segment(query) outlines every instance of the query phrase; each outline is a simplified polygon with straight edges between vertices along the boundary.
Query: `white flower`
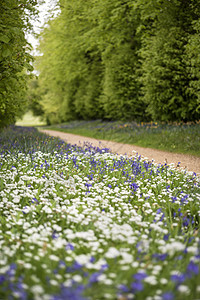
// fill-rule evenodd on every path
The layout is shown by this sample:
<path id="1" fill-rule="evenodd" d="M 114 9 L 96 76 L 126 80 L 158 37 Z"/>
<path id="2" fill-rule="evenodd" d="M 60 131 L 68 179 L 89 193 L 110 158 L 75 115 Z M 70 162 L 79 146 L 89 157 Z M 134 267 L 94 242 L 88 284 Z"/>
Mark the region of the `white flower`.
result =
<path id="1" fill-rule="evenodd" d="M 133 262 L 133 256 L 132 255 L 128 253 L 122 252 L 121 254 L 123 258 L 120 262 L 120 264 L 129 264 Z"/>
<path id="2" fill-rule="evenodd" d="M 160 249 L 162 253 L 166 253 L 166 252 L 171 256 L 173 256 L 176 252 L 181 251 L 183 251 L 185 249 L 185 245 L 182 243 L 178 241 L 173 241 L 175 242 L 172 242 L 168 244 L 167 244 L 164 246 L 159 247 L 159 249 Z"/>
<path id="3" fill-rule="evenodd" d="M 160 283 L 164 285 L 168 283 L 168 280 L 165 278 L 161 278 L 160 281 Z"/>
<path id="4" fill-rule="evenodd" d="M 76 262 L 80 263 L 78 264 L 84 265 L 88 263 L 89 263 L 91 256 L 90 255 L 80 254 L 82 255 L 77 255 L 75 259 L 76 259 Z"/>
<path id="5" fill-rule="evenodd" d="M 200 292 L 200 285 L 198 285 L 196 289 L 197 292 Z"/>
<path id="6" fill-rule="evenodd" d="M 136 262 L 136 261 L 132 263 L 132 267 L 134 268 L 138 268 L 139 264 L 139 262 Z"/>
<path id="7" fill-rule="evenodd" d="M 55 261 L 59 261 L 59 259 L 56 255 L 52 254 L 50 256 L 49 254 L 49 259 Z"/>
<path id="8" fill-rule="evenodd" d="M 178 291 L 181 293 L 187 294 L 187 296 L 190 292 L 190 289 L 187 287 L 189 286 L 181 285 L 178 287 Z"/>
<path id="9" fill-rule="evenodd" d="M 55 224 L 52 226 L 54 230 L 58 231 L 58 232 L 62 230 L 62 229 L 59 225 Z"/>
<path id="10" fill-rule="evenodd" d="M 62 284 L 66 287 L 70 287 L 72 285 L 72 281 L 69 279 L 68 279 Z"/>
<path id="11" fill-rule="evenodd" d="M 17 204 L 18 203 L 20 202 L 20 197 L 16 197 L 15 195 L 15 199 L 14 197 L 13 202 Z"/>
<path id="12" fill-rule="evenodd" d="M 189 253 L 196 254 L 198 253 L 198 248 L 194 246 L 189 246 L 187 249 L 188 254 Z"/>
<path id="13" fill-rule="evenodd" d="M 81 276 L 77 274 L 78 275 L 74 275 L 73 278 L 73 280 L 77 282 L 81 282 L 82 281 L 82 277 Z"/>
<path id="14" fill-rule="evenodd" d="M 126 271 L 130 269 L 131 268 L 127 265 L 125 265 L 121 267 L 121 270 Z"/>
<path id="15" fill-rule="evenodd" d="M 107 293 L 105 295 L 104 293 L 104 298 L 107 299 L 111 299 L 112 297 L 112 295 Z"/>
<path id="16" fill-rule="evenodd" d="M 43 294 L 44 292 L 43 288 L 41 288 L 43 287 L 39 285 L 35 285 L 31 287 L 31 290 L 33 294 Z"/>
<path id="17" fill-rule="evenodd" d="M 108 277 L 104 274 L 102 274 L 98 276 L 98 281 L 102 281 L 102 282 L 106 280 L 107 278 Z"/>
<path id="18" fill-rule="evenodd" d="M 107 285 L 112 285 L 113 283 L 114 282 L 110 279 L 106 279 L 102 282 Z"/>
<path id="19" fill-rule="evenodd" d="M 29 263 L 24 263 L 24 267 L 27 269 L 31 269 L 32 267 L 33 266 Z"/>
<path id="20" fill-rule="evenodd" d="M 106 253 L 105 256 L 107 258 L 114 258 L 120 255 L 120 253 L 116 248 L 112 247 L 110 247 Z"/>
<path id="21" fill-rule="evenodd" d="M 59 284 L 58 283 L 56 280 L 52 279 L 50 280 L 50 284 L 55 286 Z"/>
<path id="22" fill-rule="evenodd" d="M 36 282 L 39 282 L 38 276 L 37 278 L 35 275 L 31 275 L 31 279 Z"/>
<path id="23" fill-rule="evenodd" d="M 51 214 L 52 212 L 51 208 L 47 206 L 44 206 L 43 210 L 48 214 Z"/>
<path id="24" fill-rule="evenodd" d="M 151 275 L 152 276 L 149 276 L 145 278 L 144 279 L 145 282 L 151 284 L 152 285 L 156 285 L 157 284 L 157 280 L 155 276 Z"/>

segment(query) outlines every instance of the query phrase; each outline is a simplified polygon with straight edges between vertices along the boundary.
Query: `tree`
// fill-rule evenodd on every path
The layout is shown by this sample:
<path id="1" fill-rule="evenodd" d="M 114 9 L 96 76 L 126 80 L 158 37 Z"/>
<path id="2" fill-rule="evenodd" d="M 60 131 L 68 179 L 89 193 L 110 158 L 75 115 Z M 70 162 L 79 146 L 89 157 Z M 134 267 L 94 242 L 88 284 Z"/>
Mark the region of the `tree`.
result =
<path id="1" fill-rule="evenodd" d="M 89 18 L 90 0 L 86 3 L 77 0 L 72 2 L 64 0 L 60 2 L 61 8 L 61 12 L 57 18 L 48 22 L 48 26 L 41 32 L 41 37 L 39 50 L 43 55 L 38 57 L 36 66 L 40 73 L 39 80 L 41 87 L 45 92 L 42 103 L 46 116 L 51 123 L 65 121 L 77 118 L 83 118 L 88 119 L 95 118 L 101 115 L 101 110 L 99 100 L 102 72 L 101 58 L 92 48 L 88 49 L 88 44 L 84 42 L 85 35 L 92 27 Z"/>
<path id="2" fill-rule="evenodd" d="M 132 0 L 125 1 L 119 0 L 113 3 L 107 0 L 98 1 L 94 0 L 90 0 L 84 3 L 79 0 L 70 1 L 66 0 L 60 1 L 61 11 L 60 15 L 54 20 L 49 22 L 41 35 L 40 50 L 43 55 L 39 57 L 37 66 L 40 72 L 39 80 L 43 88 L 48 92 L 43 98 L 44 109 L 49 116 L 55 122 L 63 121 L 75 118 L 92 119 L 100 118 L 123 119 L 144 119 L 145 107 L 145 103 L 140 101 L 138 96 L 140 87 L 137 77 L 137 71 L 140 65 L 138 58 L 137 52 L 140 46 L 140 38 L 136 34 L 138 19 L 138 14 L 136 14 L 132 6 Z"/>
<path id="3" fill-rule="evenodd" d="M 169 121 L 174 121 L 178 120 L 185 121 L 193 120 L 198 117 L 195 111 L 197 103 L 194 102 L 195 95 L 187 91 L 190 85 L 190 73 L 186 61 L 186 48 L 188 40 L 193 32 L 192 22 L 197 18 L 197 14 L 193 9 L 192 5 L 193 1 L 176 0 L 170 1 L 155 1 L 157 5 L 151 6 L 151 12 L 146 19 L 150 18 L 153 26 L 144 31 L 143 36 L 143 43 L 140 51 L 142 60 L 142 72 L 141 81 L 143 85 L 143 94 L 142 98 L 148 105 L 148 110 L 154 120 Z M 145 7 L 143 7 L 144 11 L 142 12 L 145 16 Z"/>
<path id="4" fill-rule="evenodd" d="M 151 119 L 165 121 L 187 121 L 199 118 L 199 71 L 198 40 L 199 36 L 200 0 L 134 0 L 117 0 L 113 1 L 105 0 L 89 0 L 84 2 L 80 0 L 60 0 L 60 13 L 55 20 L 50 20 L 41 35 L 40 50 L 42 54 L 37 60 L 37 67 L 40 72 L 39 81 L 42 92 L 42 103 L 46 116 L 50 122 L 60 122 L 78 118 L 83 119 L 95 119 L 100 118 L 128 120 L 147 120 Z"/>
<path id="5" fill-rule="evenodd" d="M 138 50 L 140 49 L 141 39 L 140 35 L 137 34 L 137 28 L 140 21 L 140 17 L 138 13 L 134 8 L 133 1 L 127 0 L 117 0 L 114 2 L 108 0 L 104 1 L 100 1 L 98 10 L 95 8 L 98 20 L 98 27 L 96 28 L 96 32 L 99 48 L 101 52 L 102 60 L 105 70 L 103 81 L 103 86 L 101 98 L 105 112 L 105 117 L 112 119 L 131 120 L 144 120 L 148 118 L 145 115 L 145 103 L 139 98 L 140 84 L 137 79 L 140 66 L 138 55 Z"/>
<path id="6" fill-rule="evenodd" d="M 41 104 L 41 93 L 38 82 L 38 78 L 36 77 L 34 77 L 30 79 L 28 83 L 28 87 L 26 95 L 26 98 L 28 102 L 28 107 L 27 109 L 32 111 L 34 116 L 42 116 L 44 115 L 44 111 Z"/>
<path id="7" fill-rule="evenodd" d="M 200 57 L 199 52 L 200 54 L 200 17 L 199 19 L 193 22 L 193 26 L 194 30 L 193 34 L 189 37 L 188 43 L 186 46 L 186 54 L 185 58 L 187 67 L 187 71 L 189 74 L 189 85 L 187 86 L 187 90 L 188 94 L 190 97 L 190 109 L 192 109 L 195 121 L 200 119 Z"/>
<path id="8" fill-rule="evenodd" d="M 22 115 L 26 106 L 25 94 L 26 88 L 27 72 L 32 70 L 31 62 L 32 58 L 30 54 L 30 46 L 27 42 L 25 35 L 25 30 L 30 30 L 31 26 L 30 22 L 28 20 L 29 17 L 36 12 L 34 8 L 38 1 L 18 0 L 1 0 L 0 11 L 1 18 L 0 19 L 0 127 L 2 127 L 15 122 L 16 118 Z"/>

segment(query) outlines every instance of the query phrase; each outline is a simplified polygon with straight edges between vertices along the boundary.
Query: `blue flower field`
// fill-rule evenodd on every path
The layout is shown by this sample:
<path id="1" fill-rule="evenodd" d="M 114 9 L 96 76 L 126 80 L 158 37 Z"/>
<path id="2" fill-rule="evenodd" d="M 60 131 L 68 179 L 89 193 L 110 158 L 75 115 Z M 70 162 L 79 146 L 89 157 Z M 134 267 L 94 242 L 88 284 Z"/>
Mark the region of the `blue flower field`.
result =
<path id="1" fill-rule="evenodd" d="M 118 300 L 180 300 L 185 299 L 196 300 L 200 298 L 200 181 L 198 176 L 171 165 L 157 165 L 135 154 L 130 157 L 110 153 L 108 149 L 93 148 L 89 143 L 83 147 L 67 144 L 56 138 L 52 138 L 40 133 L 34 128 L 12 127 L 0 132 L 0 299 L 73 300 L 101 300 L 105 299 Z"/>

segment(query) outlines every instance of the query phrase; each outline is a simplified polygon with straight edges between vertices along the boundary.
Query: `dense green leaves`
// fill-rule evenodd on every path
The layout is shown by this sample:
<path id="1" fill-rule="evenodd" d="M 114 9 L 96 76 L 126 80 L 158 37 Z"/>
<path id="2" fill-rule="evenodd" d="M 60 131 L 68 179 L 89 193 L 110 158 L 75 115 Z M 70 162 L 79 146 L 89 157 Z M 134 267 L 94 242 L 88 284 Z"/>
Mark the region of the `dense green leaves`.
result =
<path id="1" fill-rule="evenodd" d="M 17 0 L 2 0 L 0 6 L 0 13 L 1 17 L 0 20 L 0 127 L 2 127 L 15 122 L 16 117 L 22 115 L 25 107 L 25 95 L 27 72 L 32 70 L 31 62 L 32 58 L 30 54 L 30 45 L 28 45 L 25 36 L 25 30 L 29 30 L 31 26 L 26 17 L 34 13 L 34 7 L 37 3 L 37 1 Z"/>
<path id="2" fill-rule="evenodd" d="M 150 36 L 143 34 L 143 47 L 141 48 L 142 66 L 143 75 L 141 79 L 143 86 L 143 98 L 148 105 L 148 110 L 154 119 L 158 120 L 167 121 L 183 120 L 186 121 L 194 119 L 198 119 L 200 115 L 196 112 L 197 104 L 195 100 L 197 93 L 190 88 L 190 93 L 188 89 L 191 83 L 191 72 L 187 66 L 190 62 L 190 53 L 185 50 L 188 44 L 188 40 L 193 32 L 193 28 L 190 17 L 197 18 L 197 14 L 193 13 L 193 9 L 191 6 L 191 1 L 171 1 L 162 5 L 154 20 L 154 29 Z"/>
<path id="3" fill-rule="evenodd" d="M 28 106 L 28 110 L 30 110 L 33 112 L 34 116 L 39 116 L 43 115 L 44 112 L 40 103 L 41 99 L 41 92 L 39 87 L 37 78 L 31 78 L 28 84 L 28 88 L 29 92 L 27 94 Z"/>
<path id="4" fill-rule="evenodd" d="M 186 47 L 186 51 L 188 60 L 186 62 L 189 74 L 190 74 L 190 79 L 189 86 L 187 86 L 187 91 L 191 98 L 190 104 L 191 108 L 195 107 L 194 113 L 199 116 L 200 110 L 200 19 L 199 19 L 193 23 L 194 33 L 190 36 L 189 41 Z"/>
<path id="5" fill-rule="evenodd" d="M 90 0 L 86 2 L 78 0 L 61 0 L 60 5 L 60 13 L 55 19 L 48 22 L 41 35 L 40 46 L 41 55 L 37 60 L 37 68 L 40 72 L 39 83 L 43 93 L 41 102 L 47 119 L 50 123 L 56 123 L 73 119 L 96 119 L 101 118 L 127 120 L 146 120 L 150 119 L 166 121 L 179 120 L 183 121 L 196 120 L 200 118 L 200 91 L 199 87 L 200 73 L 199 64 L 200 8 L 200 1 L 173 0 L 169 1 L 157 0 L 152 1 L 146 0 L 118 0 L 114 1 L 104 0 Z"/>

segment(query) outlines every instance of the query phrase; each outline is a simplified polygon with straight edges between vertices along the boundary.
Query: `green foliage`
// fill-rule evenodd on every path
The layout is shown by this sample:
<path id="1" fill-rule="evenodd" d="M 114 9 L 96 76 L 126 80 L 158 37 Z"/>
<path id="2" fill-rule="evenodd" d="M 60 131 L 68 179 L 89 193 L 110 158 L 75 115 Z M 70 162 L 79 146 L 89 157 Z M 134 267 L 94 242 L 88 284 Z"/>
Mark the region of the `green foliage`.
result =
<path id="1" fill-rule="evenodd" d="M 190 76 L 190 83 L 188 87 L 187 86 L 187 91 L 191 98 L 190 103 L 192 109 L 196 108 L 195 109 L 194 111 L 198 116 L 200 113 L 200 53 L 200 17 L 198 20 L 193 23 L 194 33 L 190 36 L 189 41 L 186 47 L 186 59 L 187 69 Z"/>
<path id="2" fill-rule="evenodd" d="M 39 87 L 38 80 L 37 78 L 34 78 L 30 79 L 28 86 L 27 94 L 26 95 L 28 102 L 28 109 L 32 111 L 34 116 L 42 116 L 44 113 L 42 106 L 40 102 L 41 102 L 41 92 Z"/>
<path id="3" fill-rule="evenodd" d="M 140 119 L 144 118 L 145 110 L 145 106 L 143 102 L 139 101 L 138 93 L 140 85 L 137 80 L 137 71 L 139 64 L 137 53 L 140 44 L 139 37 L 136 37 L 136 32 L 138 15 L 135 15 L 131 7 L 131 1 L 124 2 L 120 0 L 115 3 L 110 3 L 110 1 L 99 2 L 91 0 L 84 4 L 79 0 L 71 2 L 65 0 L 61 2 L 61 12 L 57 19 L 49 22 L 49 27 L 45 28 L 41 37 L 40 50 L 44 55 L 39 57 L 37 66 L 40 72 L 39 78 L 42 88 L 47 91 L 43 98 L 43 104 L 46 115 L 50 120 L 50 123 L 64 121 L 77 118 L 86 119 L 102 118 L 123 119 Z M 67 31 L 62 29 L 67 27 Z"/>
<path id="4" fill-rule="evenodd" d="M 26 17 L 34 13 L 34 7 L 37 3 L 37 1 L 17 0 L 1 0 L 0 13 L 1 17 L 0 22 L 0 127 L 2 127 L 15 122 L 16 118 L 22 115 L 26 105 L 25 97 L 25 93 L 27 76 L 27 72 L 32 70 L 31 62 L 32 58 L 30 54 L 30 45 L 28 45 L 25 36 L 25 30 L 28 30 L 32 27 Z"/>
<path id="5" fill-rule="evenodd" d="M 125 1 L 119 0 L 114 2 L 104 1 L 105 5 L 102 7 L 102 11 L 98 12 L 99 18 L 99 22 L 98 26 L 101 30 L 100 39 L 103 43 L 99 46 L 102 53 L 102 61 L 105 67 L 105 71 L 102 94 L 102 99 L 105 112 L 105 116 L 111 119 L 120 119 L 122 120 L 133 119 L 137 120 L 146 119 L 145 112 L 145 105 L 143 101 L 139 101 L 139 95 L 140 85 L 137 78 L 140 65 L 137 52 L 140 47 L 140 36 L 138 36 L 136 32 L 139 21 L 139 15 L 132 8 L 132 1 Z"/>
<path id="6" fill-rule="evenodd" d="M 153 21 L 153 30 L 143 35 L 143 45 L 141 49 L 142 65 L 142 74 L 141 81 L 143 85 L 143 98 L 148 105 L 148 110 L 154 120 L 170 121 L 181 120 L 185 121 L 198 119 L 200 116 L 197 112 L 197 104 L 196 100 L 197 96 L 193 90 L 188 91 L 190 84 L 190 74 L 186 62 L 187 61 L 185 49 L 187 45 L 188 39 L 193 31 L 191 20 L 191 15 L 193 18 L 198 17 L 192 12 L 191 1 L 186 2 L 180 1 L 169 1 L 171 2 L 161 4 L 159 11 L 157 10 L 156 16 Z"/>
<path id="7" fill-rule="evenodd" d="M 77 118 L 93 118 L 101 114 L 98 98 L 100 92 L 102 67 L 99 55 L 88 50 L 86 45 L 82 41 L 82 37 L 89 25 L 89 21 L 86 17 L 87 9 L 90 5 L 83 4 L 78 1 L 71 3 L 67 1 L 63 1 L 63 6 L 60 14 L 56 19 L 49 22 L 49 27 L 45 28 L 41 36 L 40 51 L 44 54 L 37 61 L 37 66 L 40 71 L 39 81 L 44 92 L 43 105 L 47 119 L 52 123 L 59 122 L 62 120 L 69 120 Z"/>
<path id="8" fill-rule="evenodd" d="M 100 118 L 116 120 L 142 120 L 181 121 L 198 120 L 200 116 L 199 109 L 200 94 L 199 89 L 199 35 L 200 1 L 194 1 L 174 0 L 170 1 L 156 0 L 152 1 L 146 0 L 118 0 L 114 1 L 104 0 L 75 1 L 63 0 L 59 2 L 60 12 L 56 19 L 50 20 L 41 35 L 39 51 L 44 54 L 37 58 L 37 68 L 40 72 L 39 83 L 42 93 L 42 104 L 48 123 L 56 123 L 76 119 L 96 119 Z"/>

